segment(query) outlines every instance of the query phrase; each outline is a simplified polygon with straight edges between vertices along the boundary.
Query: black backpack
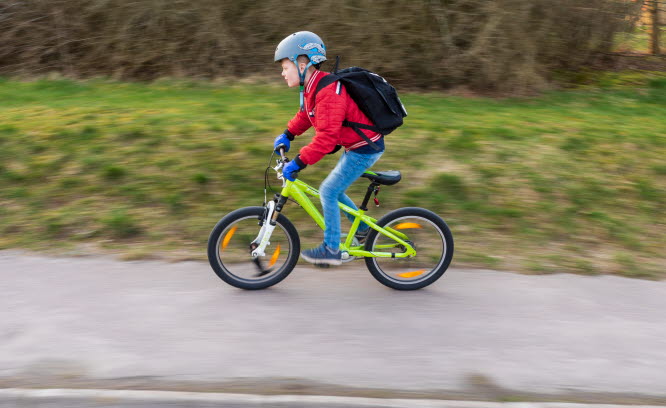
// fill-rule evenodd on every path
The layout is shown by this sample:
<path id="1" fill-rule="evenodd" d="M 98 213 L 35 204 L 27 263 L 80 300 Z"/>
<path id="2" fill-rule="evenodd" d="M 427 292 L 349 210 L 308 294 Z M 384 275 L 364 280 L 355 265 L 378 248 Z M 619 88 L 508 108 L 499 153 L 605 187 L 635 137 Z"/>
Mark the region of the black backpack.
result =
<path id="1" fill-rule="evenodd" d="M 315 95 L 324 87 L 338 81 L 345 85 L 345 88 L 364 114 L 370 119 L 374 126 L 344 120 L 343 126 L 350 127 L 371 146 L 376 150 L 380 150 L 378 146 L 369 139 L 360 129 L 368 129 L 386 135 L 390 133 L 403 124 L 403 119 L 407 113 L 394 88 L 382 77 L 365 69 L 357 67 L 352 67 L 340 70 L 336 70 L 331 74 L 326 76 L 320 80 L 315 91 Z"/>

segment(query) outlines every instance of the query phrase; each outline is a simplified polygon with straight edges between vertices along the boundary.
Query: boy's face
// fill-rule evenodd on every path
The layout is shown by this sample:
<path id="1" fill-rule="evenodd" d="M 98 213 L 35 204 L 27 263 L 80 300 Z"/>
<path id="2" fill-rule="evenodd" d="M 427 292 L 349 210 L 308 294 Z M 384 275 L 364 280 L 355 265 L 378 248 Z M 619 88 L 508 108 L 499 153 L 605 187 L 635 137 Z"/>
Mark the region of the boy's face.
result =
<path id="1" fill-rule="evenodd" d="M 300 82 L 298 70 L 295 63 L 286 58 L 281 61 L 282 72 L 281 74 L 284 79 L 289 87 L 293 87 L 298 86 Z M 307 64 L 303 64 L 303 67 Z"/>

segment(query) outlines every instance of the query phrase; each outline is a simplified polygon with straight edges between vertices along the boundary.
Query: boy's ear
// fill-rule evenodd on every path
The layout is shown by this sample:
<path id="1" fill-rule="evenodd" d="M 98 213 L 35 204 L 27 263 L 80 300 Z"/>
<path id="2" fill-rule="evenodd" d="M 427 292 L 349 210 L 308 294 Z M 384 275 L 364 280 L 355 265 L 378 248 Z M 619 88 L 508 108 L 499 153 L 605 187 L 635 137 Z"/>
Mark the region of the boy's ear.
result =
<path id="1" fill-rule="evenodd" d="M 302 74 L 304 72 L 307 65 L 307 63 L 305 62 L 299 62 L 298 64 L 299 70 Z"/>

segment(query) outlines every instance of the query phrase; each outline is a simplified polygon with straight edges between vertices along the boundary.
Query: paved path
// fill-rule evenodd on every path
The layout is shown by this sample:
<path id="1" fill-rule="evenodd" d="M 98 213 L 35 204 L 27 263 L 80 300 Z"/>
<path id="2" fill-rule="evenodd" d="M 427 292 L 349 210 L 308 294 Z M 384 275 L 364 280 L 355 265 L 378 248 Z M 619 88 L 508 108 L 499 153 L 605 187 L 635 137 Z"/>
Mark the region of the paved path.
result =
<path id="1" fill-rule="evenodd" d="M 290 387 L 331 387 L 460 395 L 477 387 L 523 393 L 562 394 L 596 393 L 666 397 L 666 283 L 621 278 L 566 275 L 532 276 L 487 271 L 449 270 L 439 282 L 419 292 L 397 292 L 381 286 L 357 263 L 351 268 L 320 270 L 299 266 L 284 282 L 269 290 L 248 293 L 226 285 L 203 263 L 118 262 L 108 258 L 49 258 L 2 250 L 0 254 L 0 386 L 51 386 L 72 380 L 94 386 L 108 380 L 142 379 L 146 383 L 217 383 L 248 385 L 286 384 Z"/>

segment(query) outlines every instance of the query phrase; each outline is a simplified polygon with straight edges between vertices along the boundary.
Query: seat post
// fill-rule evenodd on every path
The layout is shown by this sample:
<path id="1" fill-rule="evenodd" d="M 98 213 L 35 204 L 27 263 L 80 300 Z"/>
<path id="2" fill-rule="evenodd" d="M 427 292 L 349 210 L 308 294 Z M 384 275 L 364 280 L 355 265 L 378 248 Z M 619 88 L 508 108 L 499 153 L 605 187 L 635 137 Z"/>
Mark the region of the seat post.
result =
<path id="1" fill-rule="evenodd" d="M 371 196 L 373 192 L 375 192 L 377 188 L 380 184 L 375 182 L 372 182 L 368 187 L 367 191 L 361 206 L 360 205 L 359 209 L 364 211 L 368 211 L 367 205 Z"/>

